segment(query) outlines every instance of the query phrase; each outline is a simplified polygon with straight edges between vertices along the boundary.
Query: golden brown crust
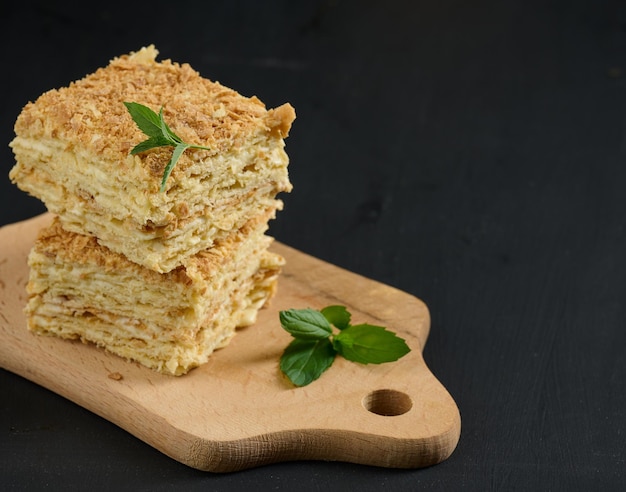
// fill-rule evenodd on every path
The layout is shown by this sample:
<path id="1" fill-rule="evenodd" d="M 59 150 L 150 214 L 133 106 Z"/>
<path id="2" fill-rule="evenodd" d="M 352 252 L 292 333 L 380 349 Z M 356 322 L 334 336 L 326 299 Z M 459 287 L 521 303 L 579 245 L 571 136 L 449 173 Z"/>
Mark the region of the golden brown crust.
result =
<path id="1" fill-rule="evenodd" d="M 136 52 L 113 59 L 109 65 L 64 88 L 51 90 L 41 95 L 36 102 L 27 104 L 15 123 L 16 135 L 27 137 L 51 137 L 61 139 L 71 146 L 78 145 L 109 160 L 123 164 L 133 146 L 147 138 L 138 128 L 122 102 L 129 101 L 141 103 L 158 112 L 163 105 L 164 116 L 170 127 L 186 142 L 211 147 L 207 154 L 216 154 L 239 145 L 247 135 L 257 132 L 265 132 L 286 137 L 296 114 L 288 103 L 269 112 L 257 97 L 247 98 L 220 84 L 202 77 L 186 63 L 180 64 L 167 60 L 156 62 L 157 51 L 152 45 Z M 160 175 L 171 154 L 171 150 L 159 149 L 135 156 L 150 174 Z M 191 152 L 186 152 L 181 158 L 176 169 L 184 169 L 191 161 Z"/>
<path id="2" fill-rule="evenodd" d="M 288 103 L 286 103 L 279 107 L 268 111 L 267 123 L 272 132 L 276 134 L 277 137 L 282 138 L 288 137 L 291 126 L 296 117 L 295 109 Z"/>
<path id="3" fill-rule="evenodd" d="M 229 259 L 233 249 L 241 242 L 255 229 L 267 222 L 274 210 L 267 210 L 246 223 L 243 228 L 229 235 L 209 249 L 202 251 L 188 259 L 184 266 L 180 266 L 166 273 L 159 273 L 141 266 L 99 244 L 95 237 L 78 234 L 63 229 L 57 216 L 51 225 L 41 230 L 35 244 L 35 249 L 42 254 L 52 257 L 61 257 L 65 263 L 88 263 L 96 265 L 105 272 L 124 270 L 131 271 L 148 282 L 153 281 L 163 281 L 190 284 L 191 280 L 187 272 L 187 268 L 192 268 L 207 278 Z"/>

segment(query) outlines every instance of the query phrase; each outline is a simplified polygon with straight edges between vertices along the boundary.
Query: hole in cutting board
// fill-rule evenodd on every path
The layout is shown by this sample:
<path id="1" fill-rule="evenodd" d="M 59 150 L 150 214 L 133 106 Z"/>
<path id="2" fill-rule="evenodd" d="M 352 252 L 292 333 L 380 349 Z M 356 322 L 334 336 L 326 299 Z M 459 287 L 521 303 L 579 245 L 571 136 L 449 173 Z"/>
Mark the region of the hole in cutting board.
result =
<path id="1" fill-rule="evenodd" d="M 408 394 L 399 391 L 388 389 L 382 389 L 373 391 L 364 397 L 362 403 L 366 410 L 378 415 L 385 416 L 396 416 L 401 415 L 409 411 L 412 407 L 412 401 Z"/>

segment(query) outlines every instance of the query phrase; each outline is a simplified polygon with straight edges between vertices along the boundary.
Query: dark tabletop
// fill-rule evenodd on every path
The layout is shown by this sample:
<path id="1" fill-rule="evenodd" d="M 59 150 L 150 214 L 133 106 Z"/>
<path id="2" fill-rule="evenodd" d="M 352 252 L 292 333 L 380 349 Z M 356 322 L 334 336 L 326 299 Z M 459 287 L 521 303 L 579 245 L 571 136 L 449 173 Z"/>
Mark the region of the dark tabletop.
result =
<path id="1" fill-rule="evenodd" d="M 53 393 L 7 371 L 0 371 L 0 485 L 1 489 L 158 490 L 346 490 L 349 484 L 355 490 L 623 490 L 626 472 L 626 4 L 619 1 L 360 1 L 188 2 L 180 0 L 139 5 L 131 2 L 3 2 L 0 8 L 0 129 L 2 172 L 6 177 L 14 159 L 8 146 L 20 107 L 50 88 L 61 87 L 108 63 L 110 59 L 154 42 L 163 57 L 189 63 L 203 75 L 274 106 L 290 101 L 299 114 L 287 143 L 293 189 L 270 232 L 281 241 L 327 261 L 398 288 L 425 300 L 431 311 L 432 329 L 423 355 L 429 367 L 457 402 L 462 418 L 462 436 L 450 459 L 424 470 L 396 470 L 327 462 L 282 463 L 230 474 L 202 473 L 172 460 L 116 426 Z M 5 177 L 0 180 L 0 226 L 42 213 L 43 204 L 19 191 Z"/>

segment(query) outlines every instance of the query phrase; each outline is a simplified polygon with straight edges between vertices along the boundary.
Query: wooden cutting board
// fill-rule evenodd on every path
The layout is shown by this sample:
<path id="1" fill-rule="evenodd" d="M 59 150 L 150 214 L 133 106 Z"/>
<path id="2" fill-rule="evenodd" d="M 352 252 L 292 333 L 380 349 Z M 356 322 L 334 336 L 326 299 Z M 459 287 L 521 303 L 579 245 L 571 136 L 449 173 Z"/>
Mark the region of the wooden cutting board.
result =
<path id="1" fill-rule="evenodd" d="M 425 364 L 422 354 L 431 323 L 426 305 L 416 297 L 319 260 L 277 242 L 272 248 L 288 260 L 271 306 L 261 311 L 256 325 L 240 330 L 228 346 L 214 353 L 207 364 L 181 377 L 164 376 L 87 344 L 34 335 L 26 330 L 23 310 L 26 300 L 25 286 L 28 278 L 27 256 L 38 230 L 50 221 L 50 215 L 45 215 L 0 228 L 0 366 L 47 388 L 105 418 L 174 459 L 198 469 L 216 472 L 234 471 L 275 462 L 293 460 L 334 460 L 386 467 L 415 468 L 437 464 L 451 455 L 460 437 L 460 415 L 454 400 Z M 321 308 L 330 304 L 344 304 L 352 313 L 353 322 L 367 322 L 388 327 L 406 339 L 412 351 L 397 362 L 378 365 L 360 365 L 337 358 L 332 367 L 318 380 L 303 388 L 295 388 L 280 374 L 278 363 L 281 353 L 292 338 L 279 326 L 278 311 L 290 308 Z"/>

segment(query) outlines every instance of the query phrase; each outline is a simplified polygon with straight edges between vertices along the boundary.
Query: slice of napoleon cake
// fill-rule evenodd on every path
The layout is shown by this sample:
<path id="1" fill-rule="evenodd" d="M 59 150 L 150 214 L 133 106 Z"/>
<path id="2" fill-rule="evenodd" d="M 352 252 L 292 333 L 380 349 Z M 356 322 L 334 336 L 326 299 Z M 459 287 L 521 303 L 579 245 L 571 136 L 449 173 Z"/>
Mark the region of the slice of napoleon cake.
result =
<path id="1" fill-rule="evenodd" d="M 157 50 L 150 46 L 114 59 L 106 66 L 64 88 L 49 91 L 24 107 L 15 124 L 16 137 L 10 142 L 17 161 L 9 177 L 21 189 L 42 200 L 48 209 L 58 216 L 64 229 L 97 238 L 100 244 L 151 270 L 164 273 L 182 265 L 185 259 L 212 246 L 269 209 L 279 210 L 283 205 L 277 194 L 291 191 L 284 140 L 296 115 L 289 103 L 269 111 L 257 97 L 249 98 L 201 76 L 187 64 L 179 64 L 168 60 L 156 62 Z M 181 156 L 161 191 L 161 178 L 172 155 L 173 147 L 159 147 L 133 155 L 129 152 L 146 138 L 129 113 L 124 102 L 135 102 L 162 114 L 167 124 L 184 142 L 210 149 L 187 149 Z"/>
<path id="2" fill-rule="evenodd" d="M 29 299 L 26 309 L 28 328 L 36 333 L 90 342 L 124 358 L 135 361 L 164 374 L 181 375 L 206 362 L 213 351 L 226 345 L 239 327 L 254 324 L 258 312 L 274 294 L 283 258 L 266 250 L 273 239 L 264 234 L 269 216 L 274 211 L 270 207 L 237 230 L 221 237 L 211 248 L 200 252 L 185 260 L 185 264 L 163 274 L 150 270 L 135 263 L 99 244 L 95 238 L 64 230 L 56 218 L 49 227 L 42 230 L 29 255 L 30 276 L 27 288 Z"/>

